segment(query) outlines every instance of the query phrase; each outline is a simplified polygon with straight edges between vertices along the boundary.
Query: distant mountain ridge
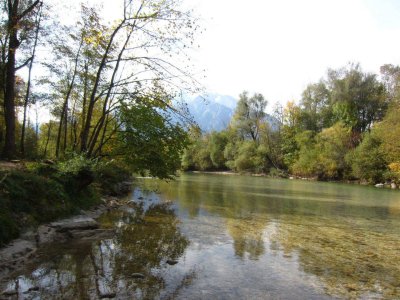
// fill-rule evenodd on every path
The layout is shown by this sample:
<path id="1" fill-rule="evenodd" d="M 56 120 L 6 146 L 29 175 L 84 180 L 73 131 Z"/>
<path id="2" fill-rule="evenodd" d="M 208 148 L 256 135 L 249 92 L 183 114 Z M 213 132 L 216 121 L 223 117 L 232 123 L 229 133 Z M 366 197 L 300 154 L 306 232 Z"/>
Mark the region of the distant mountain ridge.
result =
<path id="1" fill-rule="evenodd" d="M 210 94 L 199 95 L 187 98 L 186 101 L 188 110 L 194 120 L 204 132 L 221 131 L 227 128 L 234 113 L 238 100 L 231 96 L 208 93 Z M 273 130 L 277 130 L 279 123 L 275 118 L 267 114 L 266 119 Z"/>

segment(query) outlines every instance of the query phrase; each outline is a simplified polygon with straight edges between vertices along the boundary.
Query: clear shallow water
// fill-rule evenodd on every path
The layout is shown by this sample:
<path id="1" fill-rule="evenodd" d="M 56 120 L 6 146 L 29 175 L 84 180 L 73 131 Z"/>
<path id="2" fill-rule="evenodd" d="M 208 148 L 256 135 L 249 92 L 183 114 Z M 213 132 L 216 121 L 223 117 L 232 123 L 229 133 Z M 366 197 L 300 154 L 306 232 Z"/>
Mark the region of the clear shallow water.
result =
<path id="1" fill-rule="evenodd" d="M 333 299 L 337 298 L 372 299 L 400 299 L 400 192 L 352 185 L 271 179 L 241 176 L 201 175 L 184 175 L 176 181 L 168 183 L 150 179 L 142 179 L 124 207 L 103 215 L 100 220 L 104 228 L 116 228 L 115 238 L 91 241 L 77 241 L 62 245 L 54 245 L 44 249 L 39 262 L 31 265 L 22 273 L 3 285 L 12 287 L 18 282 L 21 299 L 97 299 L 109 295 L 121 299 Z M 143 274 L 144 278 L 136 278 L 135 272 Z M 167 260 L 176 261 L 175 265 L 168 264 Z M 37 290 L 25 293 L 32 286 Z"/>

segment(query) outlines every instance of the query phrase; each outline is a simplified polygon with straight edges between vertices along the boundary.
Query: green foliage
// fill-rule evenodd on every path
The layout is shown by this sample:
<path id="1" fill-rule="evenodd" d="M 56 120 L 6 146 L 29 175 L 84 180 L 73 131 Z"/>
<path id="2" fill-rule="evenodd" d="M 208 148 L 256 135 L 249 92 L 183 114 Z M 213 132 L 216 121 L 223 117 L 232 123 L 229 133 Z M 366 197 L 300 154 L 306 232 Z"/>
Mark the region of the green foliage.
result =
<path id="1" fill-rule="evenodd" d="M 118 188 L 122 182 L 130 180 L 132 176 L 130 171 L 127 167 L 116 161 L 112 160 L 113 161 L 102 161 L 96 164 L 94 168 L 95 179 L 95 183 L 98 184 L 103 194 L 110 195 L 118 195 L 122 192 Z"/>
<path id="2" fill-rule="evenodd" d="M 31 226 L 36 224 L 53 220 L 58 217 L 66 215 L 72 208 L 68 201 L 68 198 L 62 185 L 55 180 L 43 177 L 33 173 L 19 171 L 1 172 L 0 176 L 5 179 L 0 183 L 0 195 L 2 212 L 0 218 L 3 226 L 7 226 L 5 232 L 10 231 L 9 235 L 2 234 L 0 237 L 0 244 L 5 243 L 16 236 L 21 226 Z M 15 218 L 16 215 L 23 216 L 30 216 L 30 218 Z M 31 223 L 24 224 L 26 219 Z"/>
<path id="3" fill-rule="evenodd" d="M 72 153 L 70 158 L 59 162 L 56 166 L 59 173 L 63 173 L 68 174 L 75 175 L 79 174 L 83 170 L 89 170 L 91 171 L 96 167 L 98 160 L 96 159 L 87 158 L 85 155 Z"/>
<path id="4" fill-rule="evenodd" d="M 361 144 L 357 148 L 350 152 L 346 156 L 346 161 L 351 165 L 352 169 L 352 174 L 355 178 L 359 178 L 368 181 L 372 183 L 382 182 L 384 178 L 385 171 L 388 171 L 387 167 L 381 147 L 382 142 L 378 137 L 372 134 L 368 133 L 364 138 Z"/>
<path id="5" fill-rule="evenodd" d="M 314 137 L 315 133 L 311 131 L 306 131 L 299 133 L 296 137 L 296 141 L 299 148 L 299 159 L 292 165 L 292 170 L 295 174 L 305 176 L 316 176 L 320 179 L 335 179 L 342 178 L 347 169 L 347 165 L 345 162 L 345 154 L 349 151 L 351 134 L 350 129 L 345 126 L 341 123 L 337 123 L 332 127 L 325 129 Z"/>
<path id="6" fill-rule="evenodd" d="M 300 133 L 295 136 L 296 145 L 299 150 L 298 153 L 298 158 L 294 160 L 293 164 L 291 166 L 291 170 L 294 174 L 304 176 L 313 176 L 316 172 L 316 165 L 317 153 L 315 149 L 315 140 L 314 135 L 316 134 L 312 131 L 305 131 Z"/>
<path id="7" fill-rule="evenodd" d="M 343 122 L 346 126 L 350 127 L 357 132 L 364 132 L 370 129 L 373 123 L 382 119 L 387 108 L 387 103 L 385 100 L 385 88 L 383 84 L 377 80 L 377 75 L 369 73 L 363 73 L 359 65 L 351 65 L 348 69 L 335 70 L 330 70 L 328 74 L 330 87 L 331 103 L 333 110 L 333 114 L 334 120 Z"/>
<path id="8" fill-rule="evenodd" d="M 188 145 L 188 133 L 178 124 L 173 124 L 166 108 L 162 107 L 157 108 L 149 104 L 150 99 L 144 98 L 135 105 L 122 107 L 120 115 L 121 122 L 123 123 L 122 128 L 118 133 L 117 140 L 117 144 L 113 154 L 121 156 L 134 172 L 141 172 L 148 170 L 151 175 L 163 178 L 170 178 L 179 169 L 184 148 Z"/>
<path id="9" fill-rule="evenodd" d="M 257 145 L 252 141 L 244 141 L 239 147 L 237 156 L 235 160 L 235 170 L 236 170 L 240 172 L 250 172 L 254 170 L 257 166 L 258 161 L 257 152 Z"/>
<path id="10" fill-rule="evenodd" d="M 242 139 L 251 139 L 255 141 L 259 139 L 260 131 L 260 125 L 266 121 L 264 119 L 266 115 L 265 110 L 267 103 L 262 94 L 254 94 L 251 98 L 246 91 L 239 95 L 239 101 L 238 101 L 235 113 L 232 119 L 231 125 L 232 127 Z"/>
<path id="11" fill-rule="evenodd" d="M 388 164 L 393 163 L 400 162 L 400 142 L 399 138 L 400 134 L 400 107 L 398 104 L 394 104 L 389 110 L 383 121 L 377 124 L 373 129 L 374 134 L 379 137 L 382 143 L 381 145 L 381 149 Z"/>
<path id="12" fill-rule="evenodd" d="M 214 167 L 217 169 L 224 169 L 225 167 L 225 161 L 224 150 L 228 142 L 228 136 L 227 132 L 221 131 L 223 132 L 212 132 L 210 136 L 209 147 L 210 154 L 210 158 Z"/>
<path id="13" fill-rule="evenodd" d="M 104 194 L 115 194 L 117 184 L 130 179 L 130 172 L 116 161 L 97 161 L 74 155 L 68 160 L 53 165 L 41 163 L 29 163 L 26 170 L 0 171 L 0 246 L 18 236 L 21 228 L 51 221 L 75 213 L 81 209 L 86 209 L 99 202 L 99 190 Z"/>
<path id="14" fill-rule="evenodd" d="M 330 92 L 324 81 L 321 80 L 320 82 L 313 84 L 308 85 L 304 91 L 300 103 L 301 111 L 299 115 L 300 124 L 303 130 L 321 131 L 322 129 L 330 126 L 332 121 L 332 108 L 329 104 L 330 100 Z"/>

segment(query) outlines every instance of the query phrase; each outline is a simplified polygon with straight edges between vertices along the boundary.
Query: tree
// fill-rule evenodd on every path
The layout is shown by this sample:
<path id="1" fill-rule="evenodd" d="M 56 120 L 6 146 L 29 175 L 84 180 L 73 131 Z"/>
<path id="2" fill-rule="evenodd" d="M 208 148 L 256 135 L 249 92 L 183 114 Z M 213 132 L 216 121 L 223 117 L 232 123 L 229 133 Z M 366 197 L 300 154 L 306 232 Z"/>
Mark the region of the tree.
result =
<path id="1" fill-rule="evenodd" d="M 89 90 L 86 110 L 80 138 L 80 150 L 89 156 L 93 156 L 101 136 L 104 131 L 110 114 L 117 109 L 121 100 L 134 99 L 139 93 L 142 97 L 147 93 L 151 94 L 154 87 L 161 87 L 165 90 L 173 88 L 180 84 L 186 84 L 187 87 L 196 85 L 191 78 L 190 73 L 169 58 L 178 55 L 183 54 L 183 50 L 192 42 L 193 35 L 197 28 L 195 20 L 189 12 L 179 10 L 177 0 L 155 1 L 126 1 L 123 17 L 114 26 L 98 32 L 98 34 L 104 42 L 92 85 Z M 95 107 L 100 101 L 101 113 L 97 120 L 93 120 L 93 114 Z M 158 98 L 154 99 L 162 102 L 164 98 Z M 171 102 L 164 103 L 172 108 Z M 159 54 L 157 55 L 153 53 L 155 48 Z"/>
<path id="2" fill-rule="evenodd" d="M 360 134 L 371 129 L 372 124 L 383 119 L 387 106 L 385 90 L 384 85 L 378 81 L 375 74 L 367 73 L 363 73 L 359 65 L 350 65 L 349 69 L 333 70 L 329 70 L 328 75 L 329 87 L 331 91 L 331 101 L 333 109 L 334 120 L 343 122 L 347 126 L 351 127 L 354 133 Z"/>
<path id="3" fill-rule="evenodd" d="M 387 166 L 381 146 L 382 142 L 374 133 L 367 133 L 360 145 L 354 150 L 349 152 L 346 156 L 346 161 L 351 165 L 352 171 L 352 175 L 356 177 L 373 183 L 382 182 L 384 175 L 385 171 L 387 171 Z"/>
<path id="4" fill-rule="evenodd" d="M 41 2 L 38 0 L 32 3 L 31 1 L 9 0 L 5 3 L 5 8 L 7 16 L 6 21 L 8 39 L 7 48 L 7 59 L 5 67 L 4 101 L 4 111 L 6 131 L 5 136 L 5 142 L 2 154 L 3 157 L 9 159 L 15 157 L 16 153 L 15 132 L 15 124 L 16 120 L 15 113 L 15 101 L 16 71 L 29 62 L 27 61 L 20 66 L 16 66 L 16 54 L 21 42 L 21 38 L 19 37 L 19 33 L 24 26 L 24 22 L 40 4 Z"/>
<path id="5" fill-rule="evenodd" d="M 330 105 L 330 93 L 325 84 L 322 80 L 317 83 L 308 85 L 306 89 L 303 91 L 302 96 L 300 103 L 301 112 L 300 115 L 300 122 L 303 129 L 306 130 L 320 131 L 324 128 L 326 128 L 330 126 L 332 122 L 332 108 Z"/>
<path id="6" fill-rule="evenodd" d="M 121 108 L 118 118 L 122 125 L 115 126 L 115 131 L 116 135 L 111 134 L 109 139 L 114 138 L 116 145 L 111 150 L 110 154 L 114 157 L 121 157 L 130 166 L 133 171 L 142 172 L 147 169 L 151 175 L 163 178 L 170 178 L 180 166 L 181 158 L 184 149 L 188 144 L 188 136 L 186 131 L 178 124 L 172 124 L 170 116 L 166 110 L 161 107 L 154 107 L 151 98 L 142 98 L 136 100 L 134 105 L 124 104 Z"/>
<path id="7" fill-rule="evenodd" d="M 338 123 L 333 126 L 324 130 L 316 135 L 313 131 L 304 131 L 296 135 L 296 141 L 300 150 L 299 151 L 298 158 L 292 167 L 293 172 L 298 175 L 309 176 L 315 176 L 321 179 L 342 179 L 347 171 L 347 165 L 345 159 L 346 153 L 349 151 L 350 147 L 351 130 L 341 123 Z"/>
<path id="8" fill-rule="evenodd" d="M 214 167 L 217 169 L 222 169 L 227 168 L 225 164 L 226 160 L 224 156 L 224 150 L 228 142 L 228 137 L 226 131 L 221 131 L 223 132 L 213 132 L 210 134 L 209 149 L 210 153 L 210 157 Z"/>
<path id="9" fill-rule="evenodd" d="M 250 97 L 246 91 L 239 95 L 239 100 L 232 120 L 231 125 L 237 132 L 239 136 L 243 139 L 251 139 L 254 141 L 258 141 L 259 137 L 261 124 L 265 121 L 265 115 L 266 117 L 265 109 L 267 105 L 267 101 L 265 100 L 263 95 L 257 93 Z"/>

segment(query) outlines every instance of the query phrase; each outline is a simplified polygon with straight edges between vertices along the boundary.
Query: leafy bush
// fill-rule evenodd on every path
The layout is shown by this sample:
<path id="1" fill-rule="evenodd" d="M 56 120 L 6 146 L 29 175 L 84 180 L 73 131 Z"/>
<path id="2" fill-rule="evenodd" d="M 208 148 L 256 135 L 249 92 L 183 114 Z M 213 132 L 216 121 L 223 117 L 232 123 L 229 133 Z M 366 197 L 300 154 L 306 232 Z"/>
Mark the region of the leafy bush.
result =
<path id="1" fill-rule="evenodd" d="M 123 165 L 119 164 L 115 161 L 104 162 L 98 163 L 95 167 L 95 181 L 99 186 L 102 192 L 103 193 L 109 195 L 117 195 L 121 193 L 118 187 L 121 182 L 129 180 L 131 177 L 131 172 Z"/>
<path id="2" fill-rule="evenodd" d="M 357 178 L 363 179 L 368 181 L 372 183 L 382 182 L 382 181 L 387 170 L 386 164 L 383 153 L 381 149 L 381 141 L 376 137 L 370 134 L 365 136 L 363 141 L 356 149 L 352 151 L 347 154 L 346 159 L 352 168 L 352 174 Z"/>

